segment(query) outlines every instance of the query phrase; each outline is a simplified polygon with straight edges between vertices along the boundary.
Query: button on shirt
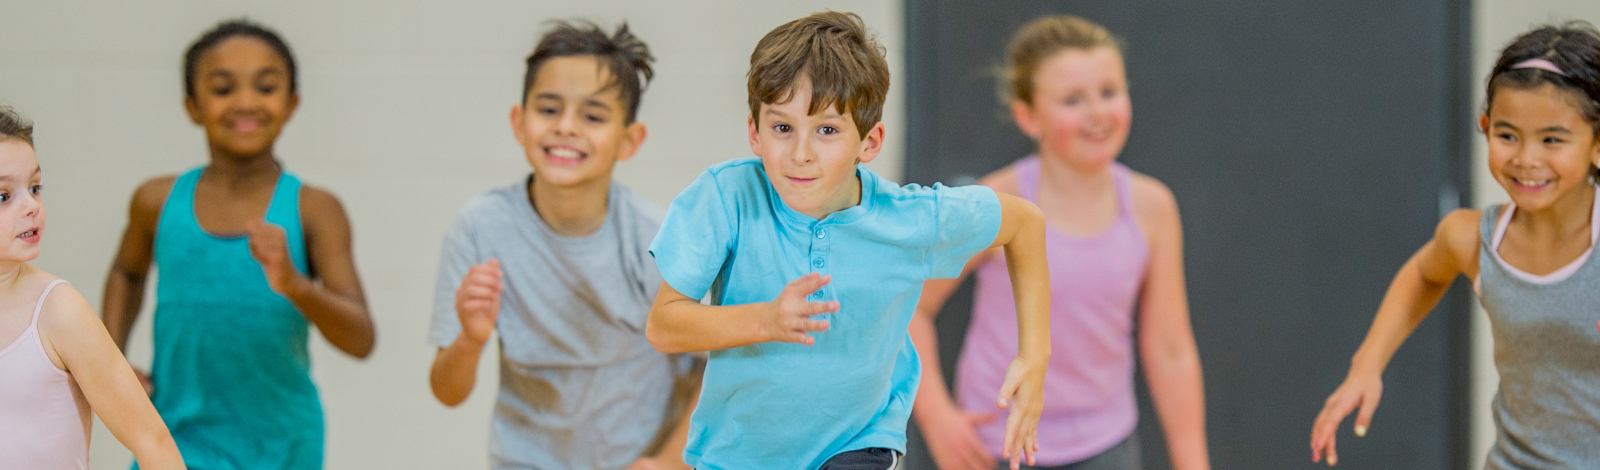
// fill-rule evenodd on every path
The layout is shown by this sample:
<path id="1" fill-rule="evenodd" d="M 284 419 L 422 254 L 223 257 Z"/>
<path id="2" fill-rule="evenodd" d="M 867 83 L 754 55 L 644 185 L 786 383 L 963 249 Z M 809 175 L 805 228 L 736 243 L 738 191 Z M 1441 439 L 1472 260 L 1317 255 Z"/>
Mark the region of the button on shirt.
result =
<path id="1" fill-rule="evenodd" d="M 1001 223 L 997 195 L 987 187 L 900 186 L 858 165 L 862 194 L 860 204 L 816 220 L 787 207 L 772 187 L 758 158 L 744 158 L 710 167 L 674 200 L 651 249 L 664 280 L 677 291 L 694 299 L 709 296 L 716 305 L 733 305 L 772 302 L 788 283 L 813 271 L 833 277 L 831 283 L 809 297 L 812 301 L 838 300 L 840 311 L 815 318 L 830 320 L 830 330 L 813 333 L 815 345 L 770 342 L 711 352 L 684 456 L 685 462 L 700 469 L 815 468 L 837 453 L 874 447 L 905 451 L 905 431 L 921 367 L 906 331 L 925 280 L 957 277 L 968 260 L 993 243 Z"/>

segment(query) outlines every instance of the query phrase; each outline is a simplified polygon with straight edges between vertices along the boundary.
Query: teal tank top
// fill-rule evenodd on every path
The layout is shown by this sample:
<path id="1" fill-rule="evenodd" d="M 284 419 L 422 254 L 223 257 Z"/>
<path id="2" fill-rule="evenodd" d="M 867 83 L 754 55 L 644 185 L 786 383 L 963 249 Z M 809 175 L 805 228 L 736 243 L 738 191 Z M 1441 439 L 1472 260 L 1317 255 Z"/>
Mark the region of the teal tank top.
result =
<path id="1" fill-rule="evenodd" d="M 260 265 L 251 257 L 246 236 L 220 236 L 203 231 L 194 215 L 194 191 L 204 167 L 186 172 L 176 180 L 161 213 L 154 243 L 154 255 L 158 276 L 153 332 L 152 401 L 168 427 L 190 469 L 321 469 L 323 461 L 324 423 L 318 392 L 309 374 L 308 322 L 294 305 L 270 289 Z M 299 209 L 300 180 L 284 171 L 280 176 L 264 219 L 285 229 L 289 255 L 301 273 L 309 272 Z"/>

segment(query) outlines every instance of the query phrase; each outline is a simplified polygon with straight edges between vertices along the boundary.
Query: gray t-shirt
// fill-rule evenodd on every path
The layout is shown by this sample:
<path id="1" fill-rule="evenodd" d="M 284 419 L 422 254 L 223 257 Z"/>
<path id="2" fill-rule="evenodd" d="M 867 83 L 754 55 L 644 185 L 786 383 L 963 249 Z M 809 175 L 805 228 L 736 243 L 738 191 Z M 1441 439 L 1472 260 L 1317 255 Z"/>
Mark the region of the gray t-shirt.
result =
<path id="1" fill-rule="evenodd" d="M 500 387 L 491 426 L 490 458 L 495 469 L 621 469 L 640 456 L 665 421 L 675 380 L 689 370 L 690 360 L 680 355 L 668 356 L 655 351 L 644 337 L 645 320 L 662 280 L 648 248 L 661 223 L 662 209 L 613 181 L 610 187 L 607 218 L 597 232 L 581 237 L 559 236 L 537 215 L 527 195 L 527 178 L 474 197 L 464 207 L 443 241 L 429 343 L 446 348 L 462 330 L 454 305 L 454 294 L 471 265 L 499 258 L 505 286 L 496 327 L 500 340 Z"/>

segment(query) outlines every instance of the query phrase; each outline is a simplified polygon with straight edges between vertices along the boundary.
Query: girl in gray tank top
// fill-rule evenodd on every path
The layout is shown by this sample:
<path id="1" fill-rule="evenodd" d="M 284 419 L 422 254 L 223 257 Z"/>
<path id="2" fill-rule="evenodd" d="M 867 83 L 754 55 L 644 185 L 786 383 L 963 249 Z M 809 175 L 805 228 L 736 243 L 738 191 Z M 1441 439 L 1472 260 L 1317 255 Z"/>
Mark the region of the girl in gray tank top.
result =
<path id="1" fill-rule="evenodd" d="M 1336 464 L 1336 430 L 1345 417 L 1359 409 L 1354 428 L 1356 436 L 1364 436 L 1382 394 L 1381 373 L 1398 347 L 1439 300 L 1459 273 L 1471 278 L 1492 324 L 1495 363 L 1502 379 L 1492 407 L 1497 437 L 1484 469 L 1600 469 L 1600 297 L 1600 261 L 1591 256 L 1600 233 L 1600 194 L 1595 187 L 1600 163 L 1600 33 L 1587 23 L 1574 22 L 1559 26 L 1545 26 L 1523 34 L 1503 51 L 1488 80 L 1486 106 L 1479 122 L 1488 143 L 1490 173 L 1511 197 L 1512 203 L 1483 210 L 1459 209 L 1441 221 L 1433 239 L 1419 250 L 1398 272 L 1342 385 L 1330 396 L 1312 428 L 1312 459 Z"/>

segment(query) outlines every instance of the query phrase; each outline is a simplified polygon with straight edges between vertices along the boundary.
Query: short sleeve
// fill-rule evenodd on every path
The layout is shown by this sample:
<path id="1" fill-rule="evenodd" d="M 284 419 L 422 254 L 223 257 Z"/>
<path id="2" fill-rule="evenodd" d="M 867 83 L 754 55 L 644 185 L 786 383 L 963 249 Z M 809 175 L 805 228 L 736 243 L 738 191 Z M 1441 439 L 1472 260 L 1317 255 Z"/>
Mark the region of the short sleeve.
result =
<path id="1" fill-rule="evenodd" d="M 474 241 L 470 224 L 465 214 L 459 217 L 448 231 L 444 240 L 440 255 L 432 318 L 429 334 L 429 344 L 442 348 L 450 345 L 460 333 L 462 327 L 454 306 L 456 291 L 464 277 L 479 257 Z"/>
<path id="2" fill-rule="evenodd" d="M 952 187 L 935 184 L 933 188 L 935 205 L 935 235 L 930 257 L 931 269 L 930 278 L 958 278 L 967 262 L 974 256 L 991 246 L 998 235 L 1001 221 L 1001 209 L 998 198 L 992 189 L 979 185 Z"/>
<path id="3" fill-rule="evenodd" d="M 734 222 L 728 202 L 724 199 L 715 174 L 708 169 L 674 199 L 668 209 L 659 231 L 649 248 L 664 282 L 685 296 L 697 299 L 703 298 L 708 292 L 728 257 L 733 245 Z"/>

